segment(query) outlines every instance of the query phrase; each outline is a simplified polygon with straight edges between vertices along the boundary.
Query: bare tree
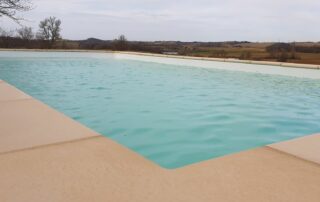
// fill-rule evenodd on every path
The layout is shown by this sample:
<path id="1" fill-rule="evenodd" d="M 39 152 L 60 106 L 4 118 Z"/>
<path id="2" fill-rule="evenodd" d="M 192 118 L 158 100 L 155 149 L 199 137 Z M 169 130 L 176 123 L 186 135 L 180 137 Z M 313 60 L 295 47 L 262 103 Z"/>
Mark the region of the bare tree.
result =
<path id="1" fill-rule="evenodd" d="M 37 34 L 37 38 L 40 39 L 44 40 L 49 41 L 51 45 L 61 38 L 60 31 L 61 33 L 61 20 L 60 20 L 55 17 L 49 17 L 40 22 L 39 26 L 39 30 Z"/>
<path id="2" fill-rule="evenodd" d="M 117 40 L 116 38 L 113 43 L 115 49 L 117 50 L 121 50 L 121 51 L 129 49 L 128 48 L 128 42 L 125 36 L 124 35 L 120 35 Z"/>
<path id="3" fill-rule="evenodd" d="M 2 29 L 0 26 L 0 46 L 3 48 L 9 48 L 11 44 L 11 43 L 14 33 L 12 30 L 8 30 Z"/>
<path id="4" fill-rule="evenodd" d="M 10 18 L 17 22 L 20 22 L 18 21 L 22 19 L 18 17 L 17 16 L 17 12 L 23 12 L 32 9 L 32 6 L 30 0 L 0 0 L 0 17 L 5 16 Z"/>
<path id="5" fill-rule="evenodd" d="M 24 40 L 30 40 L 34 38 L 34 34 L 31 27 L 23 27 L 17 30 L 18 37 Z"/>
<path id="6" fill-rule="evenodd" d="M 14 33 L 14 31 L 10 30 L 8 31 L 4 29 L 3 30 L 0 26 L 0 37 L 3 38 L 8 38 L 13 37 Z"/>

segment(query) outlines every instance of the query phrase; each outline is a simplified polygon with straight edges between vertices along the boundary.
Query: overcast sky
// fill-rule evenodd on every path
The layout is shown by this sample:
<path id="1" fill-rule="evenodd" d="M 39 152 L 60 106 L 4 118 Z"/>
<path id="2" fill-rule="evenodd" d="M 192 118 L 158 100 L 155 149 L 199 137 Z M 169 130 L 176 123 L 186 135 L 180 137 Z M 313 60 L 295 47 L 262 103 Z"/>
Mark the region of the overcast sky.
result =
<path id="1" fill-rule="evenodd" d="M 129 40 L 169 40 L 192 41 L 217 41 L 238 40 L 261 41 L 320 41 L 320 0 L 192 0 L 79 0 L 33 0 L 35 8 L 31 11 L 21 14 L 29 21 L 21 22 L 25 25 L 32 26 L 36 30 L 40 20 L 48 16 L 55 16 L 62 20 L 62 34 L 65 39 L 85 39 L 89 37 L 94 37 L 104 39 L 113 39 L 121 34 L 125 34 Z M 0 26 L 11 30 L 17 26 L 8 19 L 0 18 Z"/>

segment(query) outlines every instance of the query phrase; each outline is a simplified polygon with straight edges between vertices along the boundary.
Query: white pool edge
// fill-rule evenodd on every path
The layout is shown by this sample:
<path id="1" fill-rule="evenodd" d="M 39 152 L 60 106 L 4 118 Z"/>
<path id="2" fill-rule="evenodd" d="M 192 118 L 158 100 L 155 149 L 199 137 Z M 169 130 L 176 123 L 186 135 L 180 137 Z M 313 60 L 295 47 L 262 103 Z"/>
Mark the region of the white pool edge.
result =
<path id="1" fill-rule="evenodd" d="M 226 59 L 212 60 L 200 59 L 196 59 L 193 57 L 169 56 L 156 55 L 144 54 L 140 54 L 124 52 L 115 52 L 114 55 L 116 59 L 123 59 L 158 63 L 171 65 L 186 66 L 206 68 L 215 69 L 246 72 L 253 73 L 257 73 L 273 75 L 291 76 L 293 77 L 315 79 L 320 79 L 320 66 L 314 65 L 303 65 L 288 63 L 274 63 L 270 62 L 250 61 L 250 63 L 238 62 L 238 60 Z M 288 65 L 294 65 L 297 67 L 290 66 Z M 283 64 L 280 67 L 279 64 Z"/>

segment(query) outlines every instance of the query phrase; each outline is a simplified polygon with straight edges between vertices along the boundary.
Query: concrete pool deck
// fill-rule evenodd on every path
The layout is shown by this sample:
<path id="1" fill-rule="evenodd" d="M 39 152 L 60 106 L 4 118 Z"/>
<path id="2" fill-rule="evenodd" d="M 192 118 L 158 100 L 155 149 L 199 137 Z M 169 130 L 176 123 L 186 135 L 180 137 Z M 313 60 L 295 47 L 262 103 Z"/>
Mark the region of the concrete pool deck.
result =
<path id="1" fill-rule="evenodd" d="M 222 157 L 194 164 L 173 170 L 169 170 L 162 168 L 121 145 L 107 138 L 102 136 L 29 96 L 3 81 L 0 82 L 0 202 L 14 202 L 57 201 L 62 202 L 113 201 L 117 202 L 128 201 L 148 202 L 153 201 L 220 201 L 225 202 L 238 201 L 281 202 L 286 201 L 295 202 L 320 202 L 320 134 L 308 136 L 294 140 L 267 146 Z"/>

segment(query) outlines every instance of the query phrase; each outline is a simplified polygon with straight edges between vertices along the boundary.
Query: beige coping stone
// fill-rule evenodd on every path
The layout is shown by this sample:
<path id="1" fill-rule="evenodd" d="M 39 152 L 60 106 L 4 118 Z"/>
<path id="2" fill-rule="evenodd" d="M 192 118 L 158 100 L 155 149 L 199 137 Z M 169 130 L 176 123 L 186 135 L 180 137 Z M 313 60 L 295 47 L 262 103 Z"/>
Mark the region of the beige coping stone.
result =
<path id="1" fill-rule="evenodd" d="M 215 201 L 224 202 L 282 202 L 286 201 L 295 202 L 305 201 L 310 202 L 320 202 L 320 167 L 316 164 L 265 147 L 199 163 L 174 170 L 163 169 L 133 152 L 104 137 L 96 137 L 88 139 L 53 145 L 9 153 L 0 155 L 0 202 L 33 202 L 37 201 L 56 202 L 86 202 L 90 201 L 99 202 L 111 201 L 118 202 L 136 201 L 141 202 L 174 202 L 178 201 L 189 202 Z"/>
<path id="2" fill-rule="evenodd" d="M 287 67 L 302 68 L 317 69 L 319 69 L 319 66 L 316 65 L 306 64 L 290 63 L 281 63 L 281 66 Z"/>
<path id="3" fill-rule="evenodd" d="M 313 202 L 320 201 L 320 167 L 318 165 L 272 149 L 267 147 L 260 148 L 238 153 L 188 166 L 174 171 L 181 184 L 179 191 L 181 193 L 192 193 L 186 197 L 192 195 L 193 199 L 188 201 L 232 201 L 246 202 L 250 201 L 255 202 L 285 202 L 283 201 L 298 202 L 304 201 Z"/>
<path id="4" fill-rule="evenodd" d="M 310 64 L 291 63 L 283 62 L 266 61 L 246 60 L 242 60 L 234 58 L 219 58 L 201 57 L 189 56 L 175 55 L 155 54 L 137 52 L 121 51 L 114 51 L 114 53 L 121 53 L 134 55 L 149 56 L 159 57 L 178 58 L 183 59 L 202 60 L 213 61 L 224 62 L 239 63 L 254 64 L 263 65 L 280 66 L 296 68 L 319 69 L 320 69 L 320 65 Z"/>
<path id="5" fill-rule="evenodd" d="M 1 80 L 0 81 L 0 102 L 5 101 L 17 100 L 26 99 L 30 99 L 31 97 L 23 92 L 19 90 L 7 83 Z"/>
<path id="6" fill-rule="evenodd" d="M 66 116 L 52 109 L 46 105 L 34 99 L 25 99 L 23 100 L 19 100 L 3 102 L 0 102 L 0 153 L 40 146 L 48 144 L 52 144 L 65 141 L 70 141 L 82 138 L 86 138 L 100 135 L 95 132 L 74 121 Z M 0 89 L 1 94 L 4 92 Z"/>
<path id="7" fill-rule="evenodd" d="M 64 202 L 68 201 L 85 202 L 104 202 L 108 201 L 112 202 L 131 201 L 153 201 L 152 199 L 162 198 L 163 189 L 170 185 L 168 177 L 165 177 L 162 169 L 139 155 L 112 141 L 103 137 L 95 137 L 89 139 L 37 148 L 0 155 L 0 202 Z"/>
<path id="8" fill-rule="evenodd" d="M 304 159 L 320 164 L 320 134 L 314 134 L 316 135 L 312 135 L 299 138 L 288 141 L 277 143 L 268 146 L 270 147 L 277 150 L 288 153 L 290 154 L 298 157 Z"/>

